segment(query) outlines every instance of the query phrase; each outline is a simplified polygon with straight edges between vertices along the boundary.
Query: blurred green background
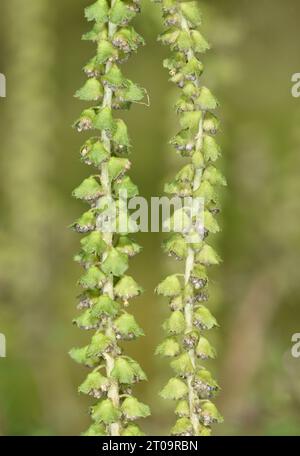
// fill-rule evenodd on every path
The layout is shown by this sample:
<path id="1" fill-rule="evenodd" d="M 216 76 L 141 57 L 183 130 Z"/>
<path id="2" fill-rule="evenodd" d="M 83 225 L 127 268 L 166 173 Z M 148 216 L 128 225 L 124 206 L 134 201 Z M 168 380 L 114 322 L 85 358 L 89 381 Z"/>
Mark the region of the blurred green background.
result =
<path id="1" fill-rule="evenodd" d="M 300 71 L 299 34 L 300 4 L 298 0 L 202 0 L 201 4 L 204 14 L 203 32 L 214 48 L 204 58 L 206 69 L 204 80 L 221 102 L 219 113 L 223 125 L 219 139 L 223 148 L 222 167 L 228 180 L 228 187 L 223 197 L 222 232 L 216 239 L 224 263 L 212 273 L 211 306 L 222 326 L 210 336 L 218 350 L 218 360 L 211 365 L 223 389 L 218 401 L 226 423 L 215 430 L 215 434 L 300 434 L 300 361 L 290 356 L 292 334 L 300 331 L 300 226 L 300 154 L 300 100 L 291 97 L 291 75 Z M 85 138 L 70 128 L 83 106 L 72 95 L 86 80 L 80 69 L 94 53 L 94 46 L 79 39 L 89 27 L 83 16 L 83 8 L 92 2 L 84 0 L 0 0 L 0 71 L 7 76 L 7 99 L 0 99 L 1 188 L 0 265 L 0 331 L 7 337 L 7 358 L 0 360 L 0 435 L 77 435 L 88 426 L 88 398 L 77 395 L 77 386 L 85 376 L 85 370 L 71 361 L 67 354 L 71 347 L 87 340 L 88 335 L 71 325 L 75 312 L 76 282 L 81 270 L 71 261 L 81 238 L 66 227 L 83 212 L 84 206 L 71 198 L 71 192 L 91 170 L 79 161 L 79 149 Z M 142 14 L 136 21 L 136 27 L 148 44 L 124 65 L 123 72 L 148 89 L 151 99 L 151 107 L 136 105 L 124 117 L 128 123 L 133 145 L 131 176 L 139 186 L 141 195 L 148 197 L 162 195 L 164 183 L 178 168 L 181 161 L 166 143 L 177 127 L 173 106 L 177 90 L 168 81 L 168 74 L 162 67 L 162 60 L 169 52 L 155 40 L 162 28 L 159 6 L 144 0 Z M 163 276 L 181 265 L 167 259 L 160 250 L 162 235 L 149 233 L 136 236 L 144 248 L 143 253 L 131 262 L 131 273 L 147 290 L 131 307 L 148 334 L 141 340 L 127 344 L 128 351 L 139 360 L 151 381 L 137 387 L 139 396 L 151 406 L 153 415 L 142 424 L 149 435 L 166 434 L 173 420 L 173 405 L 159 399 L 157 393 L 170 374 L 168 365 L 152 355 L 163 334 L 160 325 L 168 313 L 167 302 L 154 296 L 153 290 Z"/>

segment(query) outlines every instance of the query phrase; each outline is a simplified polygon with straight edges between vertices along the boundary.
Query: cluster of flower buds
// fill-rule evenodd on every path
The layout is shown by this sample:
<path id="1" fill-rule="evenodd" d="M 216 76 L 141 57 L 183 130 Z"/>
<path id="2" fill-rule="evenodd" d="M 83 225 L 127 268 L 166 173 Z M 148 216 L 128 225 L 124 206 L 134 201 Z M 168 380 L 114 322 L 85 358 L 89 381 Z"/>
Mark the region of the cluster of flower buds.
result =
<path id="1" fill-rule="evenodd" d="M 219 227 L 215 217 L 219 211 L 219 205 L 216 188 L 220 185 L 226 185 L 226 181 L 215 165 L 220 153 L 220 149 L 214 138 L 219 126 L 219 121 L 212 111 L 217 108 L 218 102 L 209 89 L 201 85 L 200 78 L 203 72 L 203 65 L 199 58 L 210 46 L 198 29 L 201 22 L 201 14 L 196 1 L 158 0 L 162 5 L 164 23 L 167 29 L 159 38 L 162 43 L 170 46 L 173 53 L 163 64 L 169 71 L 171 80 L 182 90 L 175 107 L 180 119 L 181 131 L 170 141 L 177 152 L 189 162 L 178 172 L 174 180 L 166 185 L 165 190 L 168 194 L 184 197 L 201 198 L 203 202 L 203 218 L 202 229 L 195 227 L 191 220 L 189 232 L 175 233 L 164 244 L 164 251 L 185 263 L 184 273 L 168 276 L 157 288 L 157 293 L 170 299 L 171 315 L 163 325 L 168 337 L 157 347 L 157 354 L 172 358 L 171 365 L 174 375 L 160 393 L 163 398 L 178 401 L 175 412 L 178 418 L 171 432 L 175 435 L 189 436 L 210 435 L 212 424 L 222 422 L 222 417 L 211 400 L 219 388 L 209 371 L 202 366 L 202 361 L 216 358 L 215 350 L 205 336 L 206 331 L 218 326 L 216 320 L 204 303 L 208 298 L 208 284 L 207 267 L 218 264 L 220 260 L 216 252 L 207 242 L 208 236 L 219 231 Z"/>
<path id="2" fill-rule="evenodd" d="M 141 294 L 142 289 L 131 276 L 125 274 L 128 268 L 128 259 L 141 251 L 140 246 L 129 237 L 129 232 L 102 230 L 99 221 L 104 213 L 113 206 L 118 217 L 128 216 L 121 201 L 123 193 L 128 198 L 138 195 L 137 187 L 126 174 L 130 167 L 130 162 L 127 157 L 130 150 L 130 141 L 125 122 L 113 116 L 113 109 L 128 109 L 132 103 L 141 102 L 145 96 L 146 91 L 122 75 L 119 65 L 123 61 L 143 43 L 143 38 L 128 24 L 140 10 L 139 0 L 97 0 L 94 4 L 86 8 L 85 13 L 87 20 L 93 22 L 93 29 L 84 35 L 82 39 L 94 41 L 97 46 L 96 56 L 89 61 L 84 70 L 88 78 L 83 87 L 75 95 L 81 100 L 95 103 L 95 106 L 85 109 L 73 126 L 79 131 L 96 130 L 95 136 L 87 140 L 81 150 L 81 161 L 96 168 L 95 174 L 84 180 L 73 192 L 74 197 L 86 202 L 91 207 L 72 225 L 76 231 L 86 235 L 81 241 L 81 250 L 74 258 L 85 269 L 79 284 L 83 291 L 79 299 L 78 309 L 81 313 L 73 322 L 80 328 L 94 331 L 89 344 L 81 348 L 73 348 L 69 354 L 77 362 L 93 369 L 79 388 L 79 392 L 93 397 L 98 401 L 89 409 L 93 423 L 84 435 L 92 436 L 117 435 L 125 436 L 142 435 L 141 431 L 134 421 L 150 414 L 149 407 L 133 396 L 131 390 L 133 384 L 147 378 L 137 362 L 124 354 L 118 342 L 132 340 L 142 336 L 143 332 L 132 315 L 126 311 L 130 299 Z"/>

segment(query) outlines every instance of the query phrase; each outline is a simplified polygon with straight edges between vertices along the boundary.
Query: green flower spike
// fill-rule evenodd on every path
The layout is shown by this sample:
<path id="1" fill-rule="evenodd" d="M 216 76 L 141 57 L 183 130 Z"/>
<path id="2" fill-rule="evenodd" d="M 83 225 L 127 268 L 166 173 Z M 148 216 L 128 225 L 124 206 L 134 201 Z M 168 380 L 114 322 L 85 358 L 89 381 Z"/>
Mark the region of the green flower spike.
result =
<path id="1" fill-rule="evenodd" d="M 201 21 L 201 14 L 196 1 L 158 0 L 162 5 L 163 20 L 167 30 L 160 35 L 159 41 L 171 48 L 172 56 L 164 61 L 164 67 L 169 70 L 170 78 L 182 91 L 175 106 L 181 129 L 170 142 L 181 156 L 189 161 L 165 187 L 165 192 L 173 196 L 201 198 L 204 203 L 203 221 L 201 230 L 197 229 L 193 219 L 182 209 L 178 209 L 170 220 L 172 228 L 177 217 L 182 220 L 183 229 L 181 233 L 176 232 L 164 242 L 163 249 L 169 255 L 185 263 L 183 271 L 179 274 L 171 275 L 161 282 L 156 289 L 157 293 L 170 299 L 171 316 L 162 324 L 167 336 L 156 350 L 156 354 L 171 358 L 170 364 L 175 374 L 160 393 L 163 398 L 177 401 L 175 412 L 177 420 L 171 431 L 171 435 L 186 436 L 200 436 L 211 435 L 211 424 L 223 422 L 221 416 L 211 401 L 219 388 L 209 371 L 202 366 L 202 361 L 216 358 L 216 351 L 203 333 L 219 326 L 216 320 L 204 303 L 208 298 L 207 290 L 208 284 L 207 267 L 219 264 L 221 260 L 213 248 L 206 241 L 208 235 L 219 232 L 219 228 L 216 218 L 219 209 L 216 187 L 226 185 L 226 180 L 214 165 L 220 155 L 220 149 L 214 138 L 219 128 L 219 121 L 211 111 L 217 109 L 218 101 L 210 90 L 202 85 L 200 79 L 203 72 L 203 65 L 199 58 L 210 46 L 198 30 Z"/>
<path id="2" fill-rule="evenodd" d="M 119 342 L 127 341 L 138 338 L 144 334 L 133 316 L 125 310 L 132 298 L 141 294 L 142 289 L 132 277 L 125 275 L 129 265 L 129 258 L 139 253 L 142 248 L 128 236 L 128 232 L 117 234 L 113 229 L 107 230 L 101 225 L 106 209 L 116 208 L 116 219 L 123 217 L 120 191 L 126 190 L 129 197 L 137 195 L 139 190 L 126 174 L 132 165 L 126 155 L 130 152 L 130 141 L 126 125 L 123 120 L 114 117 L 113 109 L 129 109 L 132 103 L 139 102 L 145 98 L 146 91 L 125 77 L 118 66 L 124 60 L 142 44 L 143 40 L 129 24 L 140 9 L 139 0 L 131 2 L 120 0 L 98 0 L 84 11 L 86 19 L 93 23 L 92 30 L 84 35 L 82 39 L 93 41 L 97 47 L 97 53 L 84 68 L 87 80 L 75 95 L 79 100 L 90 102 L 92 106 L 84 110 L 74 125 L 79 132 L 93 130 L 95 135 L 86 141 L 80 152 L 81 159 L 85 164 L 95 167 L 95 174 L 85 179 L 73 192 L 73 196 L 89 204 L 90 208 L 72 226 L 76 231 L 85 235 L 81 241 L 81 250 L 75 257 L 76 261 L 83 266 L 84 272 L 78 283 L 84 291 L 79 298 L 78 308 L 81 313 L 72 321 L 78 328 L 93 331 L 89 344 L 84 347 L 71 349 L 70 355 L 74 361 L 92 369 L 79 388 L 79 392 L 94 398 L 95 404 L 89 409 L 93 423 L 83 435 L 90 436 L 135 436 L 144 434 L 133 421 L 150 415 L 149 407 L 131 395 L 131 387 L 135 383 L 146 379 L 146 375 L 136 361 L 125 356 Z"/>

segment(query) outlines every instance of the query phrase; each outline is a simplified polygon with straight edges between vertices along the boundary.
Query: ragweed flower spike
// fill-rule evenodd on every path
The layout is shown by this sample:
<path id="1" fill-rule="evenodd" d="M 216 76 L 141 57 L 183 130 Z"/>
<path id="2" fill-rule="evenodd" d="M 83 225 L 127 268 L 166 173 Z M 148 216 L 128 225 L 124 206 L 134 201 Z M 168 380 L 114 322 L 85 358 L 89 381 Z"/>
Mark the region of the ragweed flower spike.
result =
<path id="1" fill-rule="evenodd" d="M 204 205 L 204 213 L 202 227 L 196 224 L 191 213 L 184 212 L 183 230 L 174 234 L 164 243 L 164 251 L 185 263 L 183 274 L 177 274 L 167 277 L 157 288 L 157 293 L 170 299 L 171 315 L 163 325 L 168 337 L 157 347 L 157 354 L 172 358 L 171 365 L 174 375 L 160 393 L 163 398 L 177 401 L 175 413 L 178 418 L 171 432 L 175 435 L 193 436 L 210 435 L 212 424 L 223 422 L 222 417 L 211 400 L 219 388 L 211 373 L 202 365 L 202 361 L 216 356 L 215 350 L 205 336 L 205 332 L 217 326 L 216 320 L 204 304 L 208 298 L 207 288 L 208 284 L 207 267 L 218 264 L 220 260 L 216 252 L 207 242 L 208 235 L 220 231 L 215 216 L 219 211 L 218 199 L 216 193 L 216 186 L 226 184 L 225 179 L 214 165 L 221 152 L 214 138 L 220 124 L 212 112 L 218 104 L 210 90 L 201 84 L 200 79 L 203 72 L 203 65 L 199 56 L 210 47 L 198 29 L 202 18 L 196 1 L 182 2 L 175 0 L 162 0 L 163 19 L 167 29 L 159 38 L 162 43 L 169 45 L 174 54 L 164 62 L 164 66 L 169 70 L 171 79 L 181 90 L 181 94 L 176 104 L 176 110 L 180 117 L 181 131 L 170 141 L 180 155 L 189 161 L 178 173 L 173 181 L 166 185 L 165 191 L 173 196 L 201 198 Z M 174 221 L 175 213 L 170 221 Z"/>
<path id="2" fill-rule="evenodd" d="M 125 275 L 128 268 L 128 258 L 140 252 L 140 247 L 127 235 L 134 230 L 130 223 L 117 223 L 113 231 L 113 216 L 118 221 L 127 217 L 125 197 L 137 196 L 138 190 L 126 173 L 131 166 L 127 156 L 130 149 L 130 143 L 125 122 L 113 116 L 113 109 L 128 109 L 132 103 L 139 102 L 145 97 L 145 90 L 123 76 L 118 64 L 124 61 L 144 43 L 142 38 L 129 23 L 140 10 L 139 0 L 128 1 L 116 0 L 99 0 L 85 9 L 86 20 L 94 22 L 92 30 L 84 35 L 82 39 L 94 41 L 97 46 L 97 55 L 87 63 L 84 70 L 88 78 L 84 86 L 75 94 L 79 99 L 93 103 L 92 107 L 85 109 L 74 125 L 78 131 L 96 130 L 96 135 L 87 140 L 81 150 L 81 161 L 96 168 L 95 174 L 85 179 L 73 193 L 74 197 L 84 201 L 91 206 L 73 225 L 75 230 L 86 235 L 81 241 L 81 250 L 75 258 L 85 269 L 79 283 L 83 291 L 79 299 L 78 309 L 82 313 L 73 321 L 79 328 L 94 331 L 89 344 L 81 348 L 73 348 L 69 354 L 76 361 L 93 370 L 79 387 L 79 392 L 95 398 L 95 404 L 89 409 L 93 423 L 84 435 L 93 436 L 123 436 L 144 435 L 134 421 L 150 414 L 148 406 L 140 402 L 132 395 L 132 386 L 147 377 L 137 362 L 123 353 L 119 342 L 135 339 L 144 334 L 134 318 L 126 309 L 130 299 L 139 295 L 143 291 L 131 276 Z M 107 216 L 112 226 L 106 226 Z"/>

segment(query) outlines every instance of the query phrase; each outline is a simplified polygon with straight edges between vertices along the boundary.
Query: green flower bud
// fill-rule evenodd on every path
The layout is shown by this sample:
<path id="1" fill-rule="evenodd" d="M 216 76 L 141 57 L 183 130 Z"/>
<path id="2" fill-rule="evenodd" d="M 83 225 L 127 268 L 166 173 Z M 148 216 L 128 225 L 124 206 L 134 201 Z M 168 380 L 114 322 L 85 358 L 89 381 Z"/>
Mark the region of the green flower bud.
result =
<path id="1" fill-rule="evenodd" d="M 177 400 L 184 398 L 187 395 L 188 391 L 188 387 L 187 387 L 185 382 L 177 378 L 171 378 L 167 384 L 160 393 L 160 394 L 164 399 L 168 399 Z"/>

